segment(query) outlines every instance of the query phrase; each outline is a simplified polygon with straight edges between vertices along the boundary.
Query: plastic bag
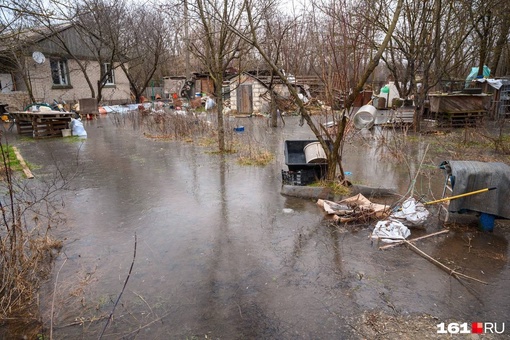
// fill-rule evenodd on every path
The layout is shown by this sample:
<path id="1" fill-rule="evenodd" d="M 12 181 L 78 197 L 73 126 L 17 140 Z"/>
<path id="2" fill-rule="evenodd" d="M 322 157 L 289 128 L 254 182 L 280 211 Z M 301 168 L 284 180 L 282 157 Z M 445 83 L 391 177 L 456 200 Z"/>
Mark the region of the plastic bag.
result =
<path id="1" fill-rule="evenodd" d="M 75 136 L 83 137 L 87 137 L 87 133 L 84 128 L 83 124 L 80 119 L 77 119 L 71 118 L 71 121 L 70 126 L 72 131 L 72 135 Z"/>
<path id="2" fill-rule="evenodd" d="M 208 110 L 212 109 L 215 105 L 215 101 L 211 98 L 208 98 L 206 101 L 205 105 L 205 109 Z"/>
<path id="3" fill-rule="evenodd" d="M 422 203 L 418 202 L 412 197 L 405 200 L 402 204 L 401 209 L 391 214 L 390 218 L 398 219 L 403 223 L 410 226 L 417 226 L 423 224 L 427 219 L 429 215 L 429 212 Z"/>
<path id="4" fill-rule="evenodd" d="M 385 220 L 377 222 L 377 223 L 372 233 L 371 238 L 376 238 L 388 243 L 399 242 L 409 237 L 411 233 L 409 229 L 404 225 L 400 222 L 395 220 Z"/>

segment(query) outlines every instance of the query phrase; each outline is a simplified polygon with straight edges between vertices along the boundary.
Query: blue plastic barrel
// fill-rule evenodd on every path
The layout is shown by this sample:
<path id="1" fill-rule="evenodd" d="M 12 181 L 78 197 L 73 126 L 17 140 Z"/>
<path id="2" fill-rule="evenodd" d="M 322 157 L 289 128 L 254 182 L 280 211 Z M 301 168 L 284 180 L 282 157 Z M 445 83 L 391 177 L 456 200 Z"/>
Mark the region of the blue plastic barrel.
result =
<path id="1" fill-rule="evenodd" d="M 485 213 L 481 213 L 479 219 L 479 225 L 481 230 L 486 231 L 492 232 L 494 228 L 495 220 L 495 215 Z"/>

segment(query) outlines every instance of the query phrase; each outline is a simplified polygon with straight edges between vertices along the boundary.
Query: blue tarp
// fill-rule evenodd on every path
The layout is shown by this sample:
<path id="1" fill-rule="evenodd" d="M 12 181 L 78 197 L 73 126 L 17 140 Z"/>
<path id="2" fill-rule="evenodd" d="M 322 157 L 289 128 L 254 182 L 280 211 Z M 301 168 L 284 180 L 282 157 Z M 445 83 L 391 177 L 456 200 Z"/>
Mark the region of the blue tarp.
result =
<path id="1" fill-rule="evenodd" d="M 466 79 L 465 87 L 468 87 L 472 80 L 473 80 L 477 77 L 478 73 L 479 67 L 472 67 L 472 69 L 467 78 Z M 490 75 L 490 69 L 485 65 L 484 64 L 483 71 L 483 77 L 488 78 Z"/>

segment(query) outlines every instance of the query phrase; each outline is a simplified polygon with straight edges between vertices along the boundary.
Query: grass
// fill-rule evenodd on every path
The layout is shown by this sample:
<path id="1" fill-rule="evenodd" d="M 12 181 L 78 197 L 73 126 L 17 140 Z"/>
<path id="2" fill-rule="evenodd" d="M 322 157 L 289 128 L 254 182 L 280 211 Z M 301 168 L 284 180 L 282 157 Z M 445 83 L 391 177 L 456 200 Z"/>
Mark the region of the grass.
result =
<path id="1" fill-rule="evenodd" d="M 21 172 L 23 171 L 23 167 L 21 166 L 20 162 L 16 156 L 14 149 L 12 146 L 2 146 L 3 150 L 2 157 L 8 156 L 5 160 L 6 160 L 7 168 L 15 172 Z M 30 163 L 25 161 L 26 164 L 29 169 L 32 170 L 36 167 Z M 4 160 L 4 158 L 3 157 L 2 160 L 2 165 Z"/>
<path id="2" fill-rule="evenodd" d="M 248 155 L 240 155 L 237 161 L 239 165 L 254 166 L 264 166 L 270 163 L 271 163 L 274 158 L 273 154 L 266 150 L 258 150 L 260 151 L 252 152 Z"/>
<path id="3" fill-rule="evenodd" d="M 202 137 L 198 139 L 198 145 L 204 147 L 210 147 L 218 144 L 218 143 L 217 139 L 210 137 Z"/>
<path id="4" fill-rule="evenodd" d="M 315 187 L 323 187 L 330 188 L 333 194 L 336 195 L 343 196 L 347 196 L 351 194 L 351 190 L 347 187 L 343 185 L 339 182 L 335 180 L 335 181 L 320 180 L 311 184 L 310 185 L 310 186 Z"/>
<path id="5" fill-rule="evenodd" d="M 5 149 L 5 146 L 4 148 L 4 152 L 2 155 L 3 157 L 7 156 L 7 159 L 2 159 L 2 161 L 6 161 L 8 167 L 14 171 L 22 171 L 22 167 L 14 152 L 14 151 L 13 147 L 9 146 Z"/>
<path id="6" fill-rule="evenodd" d="M 22 170 L 21 164 L 17 158 L 13 147 L 0 143 L 3 158 L 2 169 L 3 176 L 0 185 L 2 192 L 2 202 L 0 232 L 2 236 L 0 244 L 0 281 L 2 285 L 0 292 L 0 320 L 8 338 L 19 337 L 14 335 L 24 334 L 29 338 L 38 338 L 41 334 L 42 324 L 38 315 L 39 305 L 39 289 L 42 282 L 48 279 L 54 260 L 62 249 L 63 244 L 61 240 L 55 239 L 51 236 L 49 231 L 64 221 L 58 209 L 60 202 L 58 192 L 66 185 L 65 180 L 50 182 L 49 186 L 37 192 L 24 185 L 19 176 L 10 176 L 13 172 Z"/>

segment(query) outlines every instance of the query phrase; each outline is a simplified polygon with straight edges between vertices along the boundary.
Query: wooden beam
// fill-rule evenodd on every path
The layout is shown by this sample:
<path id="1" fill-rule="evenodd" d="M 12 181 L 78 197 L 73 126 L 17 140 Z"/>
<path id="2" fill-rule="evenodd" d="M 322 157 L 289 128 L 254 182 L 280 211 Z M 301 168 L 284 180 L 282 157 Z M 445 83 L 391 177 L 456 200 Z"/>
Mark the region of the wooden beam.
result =
<path id="1" fill-rule="evenodd" d="M 34 178 L 34 177 L 24 160 L 20 153 L 16 147 L 13 147 L 13 150 L 23 169 L 23 171 L 28 179 L 30 179 Z"/>

